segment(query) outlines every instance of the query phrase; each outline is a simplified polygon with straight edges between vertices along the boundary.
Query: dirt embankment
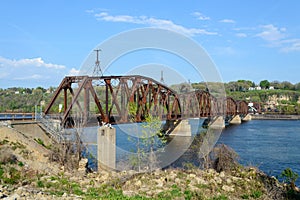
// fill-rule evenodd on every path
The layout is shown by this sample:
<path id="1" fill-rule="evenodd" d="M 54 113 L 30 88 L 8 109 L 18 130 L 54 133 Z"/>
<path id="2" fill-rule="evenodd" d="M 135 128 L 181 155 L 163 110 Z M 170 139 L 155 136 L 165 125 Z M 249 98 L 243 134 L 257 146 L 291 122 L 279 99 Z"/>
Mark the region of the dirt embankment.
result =
<path id="1" fill-rule="evenodd" d="M 18 161 L 22 162 L 25 166 L 29 166 L 33 170 L 37 171 L 40 173 L 49 173 L 58 172 L 59 166 L 55 163 L 49 163 L 48 156 L 50 152 L 49 148 L 52 144 L 51 140 L 40 128 L 37 124 L 24 124 L 20 125 L 12 125 L 12 127 L 6 126 L 0 126 L 0 143 L 1 141 L 0 149 L 2 153 L 1 156 L 4 156 L 5 152 L 12 152 Z"/>

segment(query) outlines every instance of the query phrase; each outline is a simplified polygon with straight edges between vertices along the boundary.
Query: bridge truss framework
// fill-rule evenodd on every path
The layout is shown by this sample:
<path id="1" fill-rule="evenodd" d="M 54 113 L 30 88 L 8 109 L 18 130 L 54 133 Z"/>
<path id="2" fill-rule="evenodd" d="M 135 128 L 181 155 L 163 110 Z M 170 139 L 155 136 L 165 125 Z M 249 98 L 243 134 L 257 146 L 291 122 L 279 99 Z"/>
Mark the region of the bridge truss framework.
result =
<path id="1" fill-rule="evenodd" d="M 215 97 L 206 91 L 194 91 L 182 94 L 178 94 L 173 90 L 163 84 L 144 76 L 133 75 L 131 76 L 68 76 L 63 79 L 45 110 L 45 115 L 54 116 L 59 117 L 64 127 L 70 127 L 74 125 L 74 119 L 78 118 L 82 119 L 83 126 L 90 124 L 108 123 L 113 124 L 117 123 L 142 122 L 150 114 L 157 117 L 162 120 L 179 120 L 189 118 L 210 117 L 224 115 L 248 114 L 248 104 L 244 101 L 236 101 L 232 98 L 220 99 Z M 63 104 L 63 111 L 57 115 L 58 111 L 58 104 Z"/>

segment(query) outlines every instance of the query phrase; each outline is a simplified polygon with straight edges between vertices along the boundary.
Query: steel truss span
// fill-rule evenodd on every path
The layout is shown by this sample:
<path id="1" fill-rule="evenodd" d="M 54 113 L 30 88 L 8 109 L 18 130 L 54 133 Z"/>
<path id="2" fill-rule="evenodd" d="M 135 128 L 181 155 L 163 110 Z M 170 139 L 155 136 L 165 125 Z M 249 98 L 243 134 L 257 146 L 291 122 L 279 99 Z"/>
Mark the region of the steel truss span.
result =
<path id="1" fill-rule="evenodd" d="M 206 91 L 199 90 L 183 94 L 179 94 L 165 85 L 148 77 L 136 75 L 130 76 L 68 76 L 63 79 L 45 110 L 45 115 L 54 118 L 59 118 L 63 127 L 73 127 L 76 120 L 80 120 L 83 126 L 95 125 L 104 123 L 115 124 L 135 122 L 143 122 L 148 114 L 157 117 L 162 120 L 170 120 L 174 121 L 183 119 L 192 118 L 209 117 L 225 115 L 237 115 L 235 114 L 246 115 L 248 112 L 248 104 L 244 101 L 236 101 L 230 97 L 223 99 L 218 99 Z"/>
<path id="2" fill-rule="evenodd" d="M 99 77 L 79 76 L 68 76 L 70 77 L 65 77 L 57 89 L 50 102 L 45 110 L 45 115 L 57 114 L 58 103 L 63 104 L 63 110 L 60 115 L 60 118 L 63 125 L 72 125 L 72 121 L 77 117 L 83 118 L 83 124 L 94 123 L 108 123 L 112 124 L 119 123 L 140 122 L 144 121 L 147 115 L 157 116 L 162 120 L 169 120 L 181 118 L 181 109 L 177 95 L 173 90 L 158 82 L 150 78 L 142 76 L 103 76 Z M 64 102 L 60 102 L 62 98 Z"/>

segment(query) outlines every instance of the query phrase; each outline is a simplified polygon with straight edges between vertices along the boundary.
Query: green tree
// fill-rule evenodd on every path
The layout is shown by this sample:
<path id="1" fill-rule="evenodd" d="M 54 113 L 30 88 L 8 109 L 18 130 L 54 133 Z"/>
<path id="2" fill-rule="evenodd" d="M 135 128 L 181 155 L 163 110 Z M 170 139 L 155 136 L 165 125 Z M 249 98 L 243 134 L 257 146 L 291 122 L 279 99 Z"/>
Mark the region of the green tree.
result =
<path id="1" fill-rule="evenodd" d="M 262 80 L 260 83 L 260 87 L 264 89 L 268 89 L 270 86 L 270 82 L 267 80 Z"/>
<path id="2" fill-rule="evenodd" d="M 275 80 L 275 81 L 270 82 L 270 86 L 273 86 L 275 90 L 276 89 L 282 89 L 282 85 L 279 81 Z"/>
<path id="3" fill-rule="evenodd" d="M 281 89 L 288 90 L 294 90 L 295 88 L 293 84 L 287 81 L 283 81 L 281 84 L 283 85 L 283 88 Z"/>
<path id="4" fill-rule="evenodd" d="M 157 145 L 159 141 L 163 141 L 156 136 L 161 133 L 160 132 L 161 126 L 161 122 L 159 118 L 157 117 L 153 117 L 153 116 L 149 114 L 146 118 L 146 122 L 142 125 L 143 129 L 142 132 L 142 136 L 141 141 L 144 147 L 143 151 L 144 156 L 147 156 L 146 161 L 147 166 L 150 171 L 155 170 L 153 169 L 157 168 L 157 159 L 154 151 L 155 145 Z M 146 152 L 148 152 L 148 156 L 147 154 Z"/>
<path id="5" fill-rule="evenodd" d="M 294 87 L 295 87 L 295 90 L 300 91 L 300 82 L 298 83 L 296 83 Z"/>
<path id="6" fill-rule="evenodd" d="M 202 82 L 198 83 L 193 83 L 191 84 L 194 90 L 195 89 L 200 90 L 204 90 L 208 87 L 207 86 L 205 82 Z"/>
<path id="7" fill-rule="evenodd" d="M 133 141 L 130 137 L 129 140 L 135 142 L 136 148 L 136 153 L 129 157 L 130 163 L 133 167 L 140 171 L 143 169 L 147 169 L 151 171 L 157 168 L 158 163 L 156 158 L 155 149 L 159 144 L 164 143 L 163 139 L 157 136 L 160 132 L 161 126 L 161 122 L 159 118 L 157 117 L 153 117 L 152 115 L 148 115 L 142 125 L 142 131 L 137 134 L 137 139 Z M 132 130 L 137 132 L 138 130 L 137 128 L 136 130 Z"/>
<path id="8" fill-rule="evenodd" d="M 291 168 L 286 168 L 281 174 L 280 176 L 286 184 L 287 183 L 290 184 L 291 188 L 294 189 L 296 188 L 295 183 L 299 176 L 297 173 L 293 172 Z"/>
<path id="9" fill-rule="evenodd" d="M 238 86 L 237 82 L 233 81 L 230 82 L 226 84 L 225 85 L 225 89 L 229 91 L 238 91 Z"/>

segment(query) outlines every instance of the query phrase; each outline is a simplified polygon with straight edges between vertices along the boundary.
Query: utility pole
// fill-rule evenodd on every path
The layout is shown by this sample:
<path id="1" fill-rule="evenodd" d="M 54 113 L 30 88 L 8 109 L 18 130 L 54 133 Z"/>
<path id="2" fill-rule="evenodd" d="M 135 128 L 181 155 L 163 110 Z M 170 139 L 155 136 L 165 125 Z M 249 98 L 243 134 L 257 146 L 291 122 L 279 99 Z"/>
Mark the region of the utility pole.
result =
<path id="1" fill-rule="evenodd" d="M 95 65 L 93 73 L 94 76 L 103 76 L 103 74 L 100 66 L 99 55 L 99 51 L 101 51 L 101 49 L 98 49 L 94 50 L 96 53 L 96 58 Z"/>
<path id="2" fill-rule="evenodd" d="M 163 83 L 164 83 L 163 72 L 163 70 L 161 70 L 161 77 L 160 82 Z"/>

